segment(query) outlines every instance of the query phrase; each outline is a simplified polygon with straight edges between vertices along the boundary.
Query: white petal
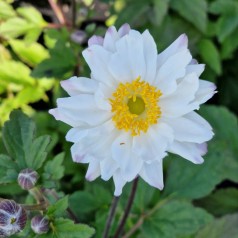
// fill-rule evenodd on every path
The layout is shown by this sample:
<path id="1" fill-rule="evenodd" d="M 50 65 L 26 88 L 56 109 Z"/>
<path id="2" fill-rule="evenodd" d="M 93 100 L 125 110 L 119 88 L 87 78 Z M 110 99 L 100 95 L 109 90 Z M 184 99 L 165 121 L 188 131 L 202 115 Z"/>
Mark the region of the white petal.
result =
<path id="1" fill-rule="evenodd" d="M 122 190 L 124 186 L 126 183 L 126 182 L 123 178 L 121 174 L 119 169 L 114 173 L 113 178 L 115 186 L 114 196 L 120 196 L 122 192 Z"/>
<path id="2" fill-rule="evenodd" d="M 111 53 L 102 47 L 98 45 L 93 45 L 83 51 L 82 53 L 91 70 L 92 74 L 92 77 L 98 81 L 106 84 L 109 86 L 113 86 L 114 82 L 114 80 L 112 76 L 108 70 L 108 65 L 111 55 Z"/>
<path id="3" fill-rule="evenodd" d="M 203 80 L 199 80 L 199 86 L 198 90 L 195 95 L 195 101 L 196 101 L 200 104 L 204 103 L 205 102 L 211 98 L 216 92 L 216 87 L 214 83 L 207 81 Z"/>
<path id="4" fill-rule="evenodd" d="M 84 126 L 85 124 L 85 123 L 81 121 L 76 117 L 75 116 L 74 114 L 70 113 L 69 113 L 63 109 L 57 108 L 49 110 L 49 113 L 54 116 L 56 120 L 59 120 L 73 127 Z"/>
<path id="5" fill-rule="evenodd" d="M 188 75 L 182 79 L 182 80 L 177 87 L 176 91 L 173 93 L 167 96 L 162 96 L 160 99 L 159 104 L 161 108 L 162 114 L 163 116 L 170 117 L 176 117 L 181 116 L 193 110 L 198 109 L 198 105 L 197 104 L 189 103 L 192 102 L 195 98 L 195 94 L 198 88 L 199 81 L 197 75 L 193 73 Z"/>
<path id="6" fill-rule="evenodd" d="M 187 143 L 175 141 L 171 146 L 171 147 L 169 150 L 169 152 L 180 155 L 182 157 L 196 164 L 200 164 L 204 161 L 202 157 L 207 151 L 207 147 L 206 143 L 199 144 L 193 143 Z"/>
<path id="7" fill-rule="evenodd" d="M 112 158 L 117 162 L 118 166 L 121 170 L 121 173 L 123 177 L 126 181 L 130 181 L 134 179 L 138 174 L 140 170 L 143 163 L 141 159 L 132 151 L 132 138 L 130 134 L 122 132 L 117 138 L 113 141 L 111 149 L 112 151 Z"/>
<path id="8" fill-rule="evenodd" d="M 159 121 L 158 124 L 151 126 L 147 132 L 133 138 L 133 144 L 132 148 L 133 152 L 139 156 L 145 161 L 150 162 L 156 159 L 161 159 L 166 156 L 166 151 L 169 146 L 169 145 L 173 140 L 173 132 L 171 128 L 164 123 L 163 123 Z"/>
<path id="9" fill-rule="evenodd" d="M 163 65 L 159 68 L 158 69 L 156 77 L 155 86 L 156 86 L 162 91 L 163 95 L 167 95 L 172 93 L 176 90 L 176 86 L 177 86 L 176 80 L 185 76 L 186 68 L 186 67 L 190 61 L 191 61 L 192 57 L 190 53 L 187 49 L 183 49 L 185 50 L 180 51 L 177 53 L 168 58 Z"/>
<path id="10" fill-rule="evenodd" d="M 89 163 L 91 159 L 91 156 L 84 153 L 83 154 L 81 150 L 80 149 L 81 147 L 81 143 L 75 143 L 71 148 L 71 153 L 73 161 L 77 163 Z"/>
<path id="11" fill-rule="evenodd" d="M 186 69 L 186 74 L 195 73 L 196 73 L 199 78 L 200 76 L 204 70 L 205 69 L 205 65 L 203 64 L 189 64 Z"/>
<path id="12" fill-rule="evenodd" d="M 202 143 L 209 140 L 213 137 L 213 133 L 208 123 L 205 126 L 204 122 L 205 123 L 201 118 L 201 117 L 194 112 L 193 112 L 191 116 L 186 116 L 178 118 L 171 118 L 166 120 L 167 124 L 173 129 L 175 140 L 182 142 L 189 142 Z M 194 117 L 198 118 L 195 120 L 192 118 Z"/>
<path id="13" fill-rule="evenodd" d="M 144 54 L 146 66 L 146 72 L 144 78 L 142 79 L 148 82 L 151 83 L 154 81 L 156 72 L 157 58 L 157 48 L 154 40 L 148 30 L 147 30 L 142 34 L 144 49 Z"/>
<path id="14" fill-rule="evenodd" d="M 149 164 L 145 163 L 144 163 L 143 167 L 140 173 L 140 175 L 148 184 L 161 190 L 162 190 L 164 186 L 163 179 L 163 171 L 162 160 L 158 161 L 155 161 Z"/>
<path id="15" fill-rule="evenodd" d="M 126 23 L 124 24 L 119 28 L 118 33 L 120 38 L 124 36 L 129 33 L 129 32 L 131 29 L 129 24 Z"/>
<path id="16" fill-rule="evenodd" d="M 85 127 L 74 127 L 76 128 L 71 128 L 66 135 L 66 140 L 72 142 L 76 143 L 78 142 L 88 134 L 88 130 L 86 129 L 82 129 Z"/>
<path id="17" fill-rule="evenodd" d="M 67 80 L 62 81 L 60 82 L 62 87 L 70 96 L 78 95 L 79 94 L 86 93 L 91 94 L 95 92 L 98 86 L 98 83 L 94 80 L 88 78 L 82 77 L 76 77 L 74 76 Z"/>
<path id="18" fill-rule="evenodd" d="M 118 168 L 118 166 L 116 162 L 117 161 L 115 161 L 110 157 L 109 157 L 105 159 L 100 162 L 101 174 L 102 179 L 106 181 L 110 179 Z"/>
<path id="19" fill-rule="evenodd" d="M 109 99 L 110 98 L 111 98 L 114 91 L 116 90 L 111 87 L 108 87 L 107 85 L 100 83 L 95 94 L 95 100 L 98 107 L 102 109 L 111 111 L 111 105 Z"/>
<path id="20" fill-rule="evenodd" d="M 80 160 L 83 156 L 88 155 L 92 156 L 96 158 L 100 161 L 111 156 L 111 152 L 110 149 L 111 143 L 115 138 L 118 132 L 116 131 L 112 121 L 108 121 L 108 122 L 96 127 L 86 129 L 82 129 L 81 137 L 82 138 L 78 139 L 77 146 L 73 146 L 72 148 L 72 152 L 73 160 Z M 101 139 L 103 134 L 103 140 Z M 74 139 L 72 136 L 70 139 Z"/>
<path id="21" fill-rule="evenodd" d="M 159 67 L 163 65 L 168 58 L 182 50 L 186 49 L 188 45 L 188 39 L 186 35 L 187 34 L 182 34 L 168 47 L 162 52 L 158 55 L 157 62 L 157 66 Z"/>
<path id="22" fill-rule="evenodd" d="M 94 160 L 89 163 L 88 169 L 85 177 L 88 181 L 92 181 L 96 179 L 99 175 L 100 177 L 100 165 L 96 158 L 94 158 Z"/>
<path id="23" fill-rule="evenodd" d="M 107 50 L 113 52 L 115 51 L 115 43 L 118 39 L 119 38 L 116 28 L 113 26 L 111 26 L 111 28 L 110 26 L 106 32 L 103 44 L 103 47 Z"/>
<path id="24" fill-rule="evenodd" d="M 95 99 L 93 95 L 86 94 L 82 94 L 80 95 L 74 96 L 66 98 L 60 98 L 57 100 L 58 110 L 64 115 L 72 118 L 76 121 L 78 121 L 86 123 L 92 125 L 98 125 L 106 121 L 111 117 L 111 113 L 108 111 L 102 110 L 99 108 L 95 102 Z"/>
<path id="25" fill-rule="evenodd" d="M 116 43 L 116 47 L 117 53 L 113 54 L 110 61 L 109 66 L 110 71 L 114 78 L 118 80 L 118 82 L 124 82 L 131 81 L 139 77 L 139 76 L 143 79 L 144 77 L 146 68 L 144 55 L 143 48 L 143 42 L 142 37 L 138 32 L 134 31 L 131 30 L 128 35 L 126 35 L 122 38 L 117 41 Z"/>
<path id="26" fill-rule="evenodd" d="M 103 43 L 103 38 L 100 36 L 95 35 L 93 36 L 88 40 L 88 44 L 89 46 L 94 45 L 101 45 L 102 47 Z"/>

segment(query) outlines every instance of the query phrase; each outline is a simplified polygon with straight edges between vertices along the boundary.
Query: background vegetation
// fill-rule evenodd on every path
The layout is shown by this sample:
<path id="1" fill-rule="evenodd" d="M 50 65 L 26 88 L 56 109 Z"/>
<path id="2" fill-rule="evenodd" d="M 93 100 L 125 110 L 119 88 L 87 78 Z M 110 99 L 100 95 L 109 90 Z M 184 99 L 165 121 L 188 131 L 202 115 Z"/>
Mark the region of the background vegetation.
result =
<path id="1" fill-rule="evenodd" d="M 195 166 L 173 155 L 165 159 L 165 189 L 161 192 L 140 181 L 134 204 L 125 228 L 125 234 L 135 229 L 134 233 L 128 237 L 144 238 L 149 237 L 171 238 L 175 237 L 188 238 L 238 238 L 238 128 L 237 124 L 238 108 L 238 0 L 121 0 L 109 1 L 75 0 L 61 1 L 56 4 L 53 0 L 43 1 L 17 0 L 19 1 L 0 0 L 0 124 L 2 128 L 12 111 L 18 108 L 31 117 L 33 122 L 17 111 L 11 115 L 11 121 L 5 124 L 2 134 L 4 143 L 0 145 L 0 154 L 8 154 L 7 160 L 0 156 L 0 197 L 13 199 L 20 203 L 33 203 L 33 197 L 18 186 L 16 178 L 20 170 L 30 165 L 41 175 L 38 184 L 45 188 L 44 192 L 52 205 L 59 199 L 57 207 L 59 214 L 52 212 L 48 214 L 54 222 L 56 232 L 51 231 L 46 237 L 84 237 L 81 229 L 78 233 L 64 227 L 73 227 L 65 220 L 61 224 L 64 211 L 68 205 L 76 216 L 76 220 L 94 227 L 96 231 L 94 237 L 101 237 L 112 198 L 113 183 L 99 180 L 89 183 L 84 178 L 86 166 L 73 163 L 69 151 L 71 144 L 65 141 L 65 134 L 69 127 L 57 121 L 47 113 L 49 109 L 55 107 L 56 98 L 66 96 L 59 86 L 59 82 L 73 75 L 90 75 L 81 53 L 87 45 L 87 40 L 94 34 L 103 35 L 110 24 L 119 27 L 124 23 L 129 23 L 131 27 L 141 31 L 148 29 L 155 39 L 160 52 L 182 33 L 187 33 L 189 40 L 189 47 L 194 57 L 200 62 L 206 62 L 206 69 L 201 78 L 215 82 L 219 91 L 209 103 L 201 109 L 201 113 L 213 126 L 216 135 L 210 143 L 204 164 Z M 117 223 L 123 212 L 131 185 L 127 185 L 120 201 L 112 231 L 114 234 Z M 28 225 L 24 232 L 14 237 L 35 237 Z M 6 161 L 13 161 L 22 161 L 15 167 Z M 32 131 L 35 123 L 37 139 Z M 32 164 L 36 157 L 41 159 L 36 164 Z M 22 148 L 17 147 L 20 140 Z"/>

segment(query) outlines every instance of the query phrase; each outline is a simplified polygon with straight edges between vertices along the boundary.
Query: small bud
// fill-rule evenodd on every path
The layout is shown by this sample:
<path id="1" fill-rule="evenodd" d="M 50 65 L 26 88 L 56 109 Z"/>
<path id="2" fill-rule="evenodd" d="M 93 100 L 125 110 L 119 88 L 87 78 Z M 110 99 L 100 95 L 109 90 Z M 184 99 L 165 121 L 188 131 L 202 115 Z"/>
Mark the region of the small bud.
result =
<path id="1" fill-rule="evenodd" d="M 70 37 L 72 38 L 70 39 L 76 43 L 82 44 L 86 42 L 86 33 L 84 31 L 80 30 L 76 30 L 76 31 L 72 33 Z"/>
<path id="2" fill-rule="evenodd" d="M 23 230 L 26 224 L 27 220 L 27 215 L 25 210 L 19 205 L 13 201 L 11 200 L 4 200 L 0 202 L 0 237 L 8 237 Z"/>
<path id="3" fill-rule="evenodd" d="M 38 179 L 38 177 L 39 177 L 37 172 L 31 169 L 28 168 L 23 170 L 19 173 L 18 178 L 18 183 L 21 187 L 21 188 L 25 190 L 29 190 L 34 187 Z"/>
<path id="4" fill-rule="evenodd" d="M 31 221 L 31 227 L 33 231 L 37 234 L 41 234 L 46 233 L 49 231 L 49 220 L 45 217 L 41 216 L 43 215 L 38 215 L 34 217 L 33 217 Z"/>

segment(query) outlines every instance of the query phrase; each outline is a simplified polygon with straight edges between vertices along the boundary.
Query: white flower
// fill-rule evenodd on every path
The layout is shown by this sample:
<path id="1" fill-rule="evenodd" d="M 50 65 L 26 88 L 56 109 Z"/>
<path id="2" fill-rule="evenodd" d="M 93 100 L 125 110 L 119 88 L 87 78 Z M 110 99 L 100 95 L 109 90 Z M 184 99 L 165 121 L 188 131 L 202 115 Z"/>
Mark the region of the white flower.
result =
<path id="1" fill-rule="evenodd" d="M 115 184 L 115 196 L 119 196 L 124 185 L 139 176 L 152 186 L 163 189 L 163 176 L 162 161 L 168 152 L 175 153 L 196 164 L 204 162 L 202 157 L 206 152 L 206 142 L 212 138 L 213 134 L 211 125 L 194 111 L 198 109 L 200 105 L 212 97 L 215 92 L 215 84 L 198 79 L 204 69 L 204 65 L 196 62 L 192 57 L 187 47 L 188 43 L 187 36 L 183 34 L 159 55 L 154 41 L 148 30 L 142 33 L 130 29 L 129 25 L 125 24 L 117 31 L 114 26 L 108 29 L 104 38 L 93 36 L 89 41 L 89 47 L 83 51 L 83 55 L 91 70 L 91 79 L 83 77 L 73 77 L 61 83 L 62 87 L 67 91 L 70 97 L 57 99 L 58 107 L 49 111 L 55 118 L 72 126 L 66 136 L 67 140 L 74 143 L 71 149 L 73 161 L 83 163 L 89 163 L 86 177 L 90 182 L 100 176 L 105 180 L 109 180 L 112 176 Z"/>

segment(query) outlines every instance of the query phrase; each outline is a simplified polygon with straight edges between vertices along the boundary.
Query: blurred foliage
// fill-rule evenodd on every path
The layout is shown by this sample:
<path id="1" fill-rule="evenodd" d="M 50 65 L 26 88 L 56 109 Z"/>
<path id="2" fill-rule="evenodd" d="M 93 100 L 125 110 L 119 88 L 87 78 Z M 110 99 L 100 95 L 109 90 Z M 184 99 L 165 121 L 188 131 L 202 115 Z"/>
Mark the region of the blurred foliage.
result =
<path id="1" fill-rule="evenodd" d="M 61 1 L 61 11 L 66 17 L 66 22 L 58 17 L 59 12 L 51 10 L 48 1 L 16 1 L 0 0 L 0 127 L 7 121 L 12 110 L 19 108 L 34 119 L 35 123 L 25 115 L 15 110 L 11 115 L 11 120 L 4 125 L 1 135 L 5 146 L 0 145 L 0 195 L 17 200 L 22 203 L 35 201 L 33 197 L 21 189 L 16 182 L 18 172 L 26 167 L 34 168 L 40 175 L 39 185 L 45 188 L 44 192 L 51 205 L 46 213 L 51 219 L 55 231 L 38 237 L 90 237 L 94 230 L 83 224 L 74 224 L 65 213 L 65 208 L 70 207 L 79 221 L 88 224 L 96 229 L 95 237 L 101 238 L 112 198 L 113 188 L 111 181 L 106 183 L 100 180 L 90 183 L 84 180 L 85 166 L 72 163 L 70 152 L 70 144 L 64 141 L 68 126 L 54 120 L 47 111 L 55 105 L 56 98 L 66 94 L 59 88 L 59 82 L 73 75 L 90 75 L 81 53 L 92 34 L 104 35 L 106 28 L 112 24 L 119 27 L 126 22 L 139 31 L 148 29 L 155 39 L 159 52 L 165 48 L 182 33 L 187 33 L 192 54 L 199 62 L 206 62 L 206 69 L 201 78 L 215 82 L 219 93 L 210 101 L 211 105 L 202 107 L 201 113 L 211 124 L 215 132 L 215 137 L 209 144 L 208 153 L 203 164 L 195 166 L 188 162 L 175 156 L 169 156 L 165 161 L 165 189 L 161 192 L 140 181 L 133 207 L 125 228 L 126 233 L 139 224 L 136 230 L 130 237 L 141 238 L 153 237 L 168 238 L 178 237 L 185 238 L 238 238 L 237 222 L 238 218 L 238 130 L 237 121 L 238 109 L 237 105 L 238 95 L 238 0 L 103 0 L 99 1 L 83 0 Z M 115 231 L 117 223 L 124 211 L 131 186 L 128 183 L 120 200 L 111 234 Z M 36 237 L 30 232 L 29 223 L 25 231 L 16 237 Z"/>

